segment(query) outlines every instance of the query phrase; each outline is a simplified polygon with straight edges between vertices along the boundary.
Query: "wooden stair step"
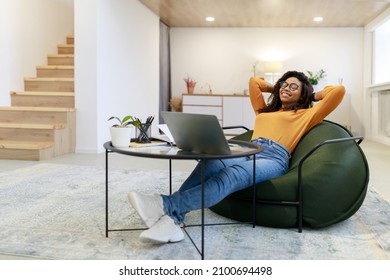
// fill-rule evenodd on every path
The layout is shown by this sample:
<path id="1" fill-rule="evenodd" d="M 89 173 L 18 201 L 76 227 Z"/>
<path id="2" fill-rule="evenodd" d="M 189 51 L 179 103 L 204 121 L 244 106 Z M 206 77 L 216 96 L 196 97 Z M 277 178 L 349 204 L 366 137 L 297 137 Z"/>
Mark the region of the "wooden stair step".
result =
<path id="1" fill-rule="evenodd" d="M 72 65 L 49 65 L 45 66 L 37 66 L 36 69 L 37 73 L 37 77 L 70 77 L 68 78 L 74 77 L 74 66 Z"/>
<path id="2" fill-rule="evenodd" d="M 68 108 L 48 107 L 36 107 L 30 106 L 32 107 L 26 106 L 0 106 L 0 111 L 16 111 L 35 112 L 74 112 L 76 111 L 75 108 Z"/>
<path id="3" fill-rule="evenodd" d="M 49 124 L 26 123 L 8 123 L 0 122 L 0 128 L 22 129 L 41 129 L 45 130 L 62 129 L 66 127 L 66 124 L 61 123 Z"/>
<path id="4" fill-rule="evenodd" d="M 68 69 L 74 70 L 74 65 L 39 65 L 36 67 L 42 69 L 59 70 L 70 70 Z"/>
<path id="5" fill-rule="evenodd" d="M 35 91 L 13 91 L 12 90 L 11 95 L 15 95 L 32 96 L 42 96 L 53 97 L 51 96 L 60 97 L 74 97 L 76 93 L 72 92 L 51 92 L 41 91 L 43 92 Z"/>
<path id="6" fill-rule="evenodd" d="M 19 106 L 14 106 L 6 107 L 0 106 L 0 122 L 19 123 L 64 123 L 70 126 L 69 128 L 74 130 L 75 126 L 75 108 L 49 107 L 41 107 Z"/>
<path id="7" fill-rule="evenodd" d="M 48 65 L 74 65 L 74 55 L 72 54 L 58 54 L 54 55 L 49 55 L 47 56 L 48 60 Z"/>
<path id="8" fill-rule="evenodd" d="M 75 108 L 75 97 L 74 92 L 50 92 L 18 91 L 16 92 L 14 91 L 10 93 L 11 95 L 11 106 L 19 106 L 42 107 L 56 107 Z"/>
<path id="9" fill-rule="evenodd" d="M 74 78 L 54 78 L 45 77 L 41 78 L 25 78 L 24 81 L 24 85 L 25 91 L 48 91 L 52 92 L 56 91 L 65 92 L 74 92 Z"/>
<path id="10" fill-rule="evenodd" d="M 72 44 L 59 44 L 57 45 L 58 53 L 59 54 L 74 54 L 74 45 Z"/>
<path id="11" fill-rule="evenodd" d="M 74 35 L 68 35 L 67 37 L 66 35 L 66 40 L 67 44 L 74 44 Z"/>
<path id="12" fill-rule="evenodd" d="M 65 130 L 67 126 L 64 124 L 47 124 L 25 123 L 0 123 L 0 141 L 16 141 L 39 142 L 55 142 L 66 134 Z"/>
<path id="13" fill-rule="evenodd" d="M 31 149 L 33 150 L 44 149 L 48 148 L 53 147 L 53 142 L 37 142 L 17 141 L 0 141 L 0 149 Z"/>
<path id="14" fill-rule="evenodd" d="M 48 159 L 54 156 L 54 142 L 38 142 L 16 141 L 0 141 L 0 159 L 21 160 L 34 160 L 36 161 L 41 160 Z"/>

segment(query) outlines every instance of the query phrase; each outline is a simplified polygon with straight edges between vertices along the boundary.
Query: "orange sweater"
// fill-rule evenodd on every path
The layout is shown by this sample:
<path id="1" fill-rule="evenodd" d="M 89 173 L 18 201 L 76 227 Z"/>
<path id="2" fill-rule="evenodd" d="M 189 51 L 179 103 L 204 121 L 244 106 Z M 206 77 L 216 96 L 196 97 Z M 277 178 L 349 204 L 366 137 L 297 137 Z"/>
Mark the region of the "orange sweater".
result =
<path id="1" fill-rule="evenodd" d="M 342 86 L 326 86 L 322 92 L 323 99 L 312 108 L 286 111 L 282 111 L 263 113 L 258 114 L 258 109 L 262 108 L 266 105 L 262 93 L 267 90 L 267 86 L 264 80 L 260 78 L 251 78 L 249 87 L 251 103 L 256 115 L 252 139 L 263 137 L 276 141 L 284 146 L 292 153 L 301 138 L 306 132 L 319 123 L 341 103 L 345 93 L 345 88 Z"/>

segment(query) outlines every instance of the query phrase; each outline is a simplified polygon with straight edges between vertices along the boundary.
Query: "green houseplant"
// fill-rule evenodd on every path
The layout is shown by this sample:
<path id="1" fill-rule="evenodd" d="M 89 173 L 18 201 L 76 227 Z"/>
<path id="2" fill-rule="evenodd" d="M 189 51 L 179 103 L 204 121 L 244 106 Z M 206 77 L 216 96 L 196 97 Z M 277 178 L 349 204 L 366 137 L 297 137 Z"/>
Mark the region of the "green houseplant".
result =
<path id="1" fill-rule="evenodd" d="M 310 82 L 313 86 L 318 85 L 319 81 L 325 77 L 326 77 L 326 72 L 322 69 L 321 69 L 316 73 L 311 72 L 313 71 L 307 71 L 309 83 Z"/>
<path id="2" fill-rule="evenodd" d="M 134 117 L 130 115 L 128 115 L 122 118 L 120 118 L 115 116 L 109 117 L 108 121 L 114 120 L 118 121 L 115 124 L 110 127 L 110 132 L 111 136 L 112 144 L 115 147 L 128 147 L 131 140 L 132 128 L 132 126 L 139 127 L 139 121 L 134 119 Z"/>
<path id="3" fill-rule="evenodd" d="M 113 127 L 128 127 L 130 125 L 135 125 L 137 121 L 135 120 L 133 116 L 129 115 L 126 116 L 122 118 L 124 119 L 120 119 L 119 117 L 113 116 L 108 119 L 108 121 L 110 121 L 114 119 L 117 120 L 118 123 L 113 125 Z"/>

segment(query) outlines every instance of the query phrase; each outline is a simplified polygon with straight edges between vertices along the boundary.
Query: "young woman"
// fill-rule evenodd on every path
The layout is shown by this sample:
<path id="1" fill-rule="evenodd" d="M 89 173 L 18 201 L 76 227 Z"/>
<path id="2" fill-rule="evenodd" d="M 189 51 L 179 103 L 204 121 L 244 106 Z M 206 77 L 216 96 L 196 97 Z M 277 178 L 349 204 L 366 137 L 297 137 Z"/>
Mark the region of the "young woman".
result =
<path id="1" fill-rule="evenodd" d="M 313 93 L 313 88 L 304 74 L 296 71 L 289 71 L 282 76 L 275 85 L 268 84 L 261 78 L 251 78 L 249 83 L 250 99 L 256 115 L 255 120 L 252 141 L 262 146 L 264 150 L 256 155 L 256 183 L 271 179 L 283 175 L 288 171 L 290 155 L 304 134 L 320 122 L 339 105 L 343 98 L 345 91 L 344 86 L 327 86 L 321 91 Z M 143 220 L 149 229 L 141 233 L 140 240 L 163 243 L 180 241 L 185 237 L 180 226 L 189 211 L 200 209 L 201 205 L 201 189 L 200 166 L 198 165 L 176 193 L 169 195 L 147 195 L 130 192 L 128 197 L 131 204 Z M 228 195 L 252 185 L 253 161 L 247 157 L 222 160 L 210 160 L 205 162 L 205 208 L 216 204 Z M 270 92 L 271 94 L 266 104 L 262 92 Z M 312 107 L 313 101 L 320 101 L 316 106 Z"/>

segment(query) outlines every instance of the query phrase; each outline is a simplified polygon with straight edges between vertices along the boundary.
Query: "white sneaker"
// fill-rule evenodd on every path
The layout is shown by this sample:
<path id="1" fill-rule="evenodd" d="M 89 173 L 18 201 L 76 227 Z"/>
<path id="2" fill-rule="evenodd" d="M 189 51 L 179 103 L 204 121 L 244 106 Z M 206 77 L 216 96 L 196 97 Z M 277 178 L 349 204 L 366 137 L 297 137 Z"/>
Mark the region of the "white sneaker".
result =
<path id="1" fill-rule="evenodd" d="M 140 216 L 149 229 L 151 227 L 165 214 L 163 208 L 163 201 L 161 196 L 157 194 L 149 195 L 141 194 L 133 192 L 128 193 L 128 199 L 130 203 Z"/>
<path id="2" fill-rule="evenodd" d="M 140 237 L 141 241 L 150 242 L 163 243 L 174 242 L 178 242 L 184 239 L 184 235 L 182 230 L 179 225 L 175 224 L 173 220 L 167 215 L 163 215 L 159 220 L 154 226 L 147 230 L 141 233 Z"/>

